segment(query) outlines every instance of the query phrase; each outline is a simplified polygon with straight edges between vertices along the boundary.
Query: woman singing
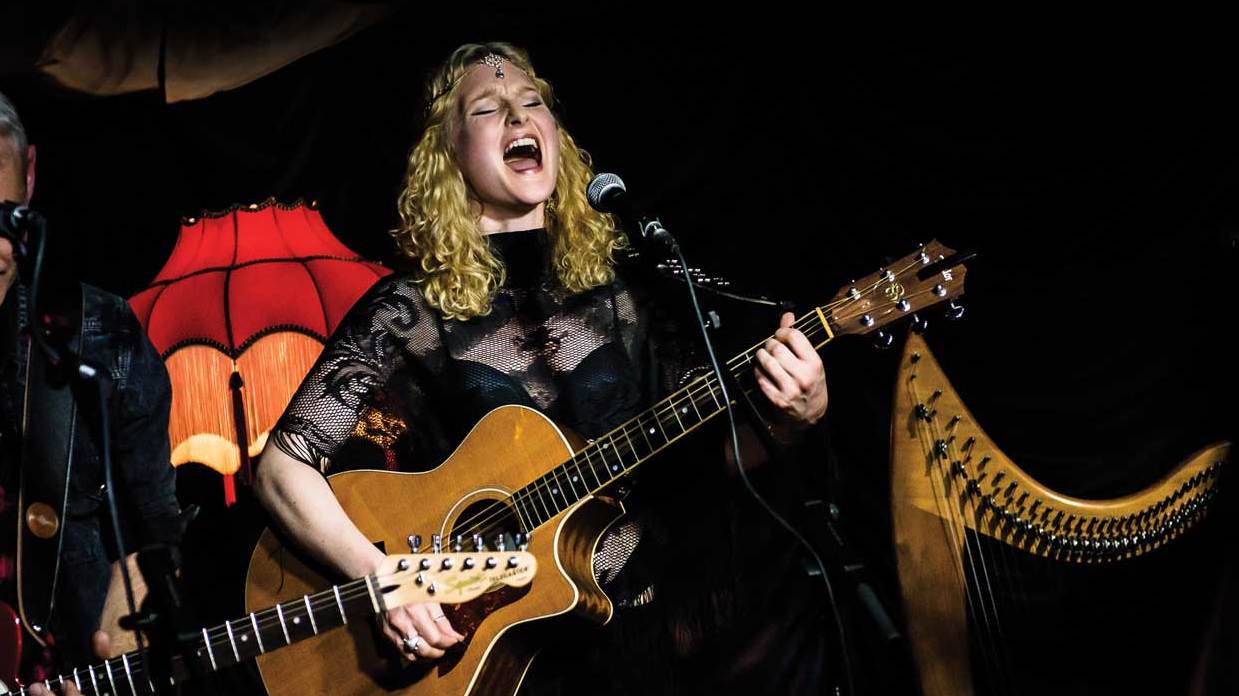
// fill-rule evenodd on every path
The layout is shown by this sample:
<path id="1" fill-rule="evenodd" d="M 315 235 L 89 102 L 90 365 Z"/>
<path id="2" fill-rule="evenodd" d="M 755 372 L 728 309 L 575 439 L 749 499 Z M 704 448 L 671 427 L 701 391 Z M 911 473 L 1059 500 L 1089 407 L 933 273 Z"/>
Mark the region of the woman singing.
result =
<path id="1" fill-rule="evenodd" d="M 609 217 L 591 210 L 584 193 L 592 173 L 588 158 L 555 118 L 550 84 L 538 77 L 525 53 L 505 43 L 469 44 L 455 50 L 429 82 L 426 128 L 410 155 L 399 210 L 402 223 L 393 236 L 414 270 L 383 279 L 355 305 L 336 331 L 275 429 L 258 469 L 257 493 L 280 527 L 308 552 L 347 578 L 373 573 L 384 556 L 347 518 L 322 475 L 354 466 L 368 449 L 355 435 L 368 434 L 385 445 L 385 464 L 391 468 L 425 469 L 439 464 L 479 418 L 496 406 L 521 403 L 588 438 L 608 432 L 680 385 L 696 366 L 689 344 L 698 339 L 690 323 L 681 340 L 666 337 L 654 307 L 617 264 L 614 253 L 626 244 Z M 786 314 L 774 338 L 759 353 L 755 377 L 781 437 L 788 437 L 822 418 L 828 401 L 821 359 Z M 434 661 L 463 639 L 436 603 L 425 603 L 387 611 L 382 630 L 407 660 Z M 618 604 L 640 605 L 651 597 L 649 578 L 633 580 L 628 589 L 611 584 L 643 537 L 645 513 L 638 512 L 634 523 L 619 526 L 600 544 L 607 561 L 595 569 Z"/>

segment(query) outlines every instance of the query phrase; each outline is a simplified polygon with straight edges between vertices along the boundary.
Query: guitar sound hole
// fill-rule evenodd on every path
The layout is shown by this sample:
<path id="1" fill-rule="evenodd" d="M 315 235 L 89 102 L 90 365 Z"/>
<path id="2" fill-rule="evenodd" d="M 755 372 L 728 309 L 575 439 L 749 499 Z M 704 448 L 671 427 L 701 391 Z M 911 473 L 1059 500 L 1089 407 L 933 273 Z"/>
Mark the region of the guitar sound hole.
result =
<path id="1" fill-rule="evenodd" d="M 491 551 L 497 550 L 496 537 L 502 533 L 504 540 L 504 545 L 507 550 L 514 550 L 514 535 L 526 533 L 509 500 L 483 500 L 468 505 L 457 518 L 444 541 L 445 548 L 462 536 L 463 550 L 474 550 L 474 536 L 480 534 L 484 546 Z"/>
<path id="2" fill-rule="evenodd" d="M 506 551 L 514 550 L 514 535 L 526 532 L 507 501 L 487 500 L 470 504 L 456 520 L 447 539 L 454 544 L 458 536 L 462 536 L 463 549 L 474 550 L 474 534 L 481 534 L 485 548 L 501 566 L 506 563 L 507 557 L 496 549 L 496 535 L 503 534 Z M 519 600 L 529 593 L 533 583 L 519 588 L 502 586 L 466 603 L 442 605 L 442 609 L 454 629 L 466 636 L 464 642 L 435 663 L 435 668 L 444 674 L 454 668 L 469 647 L 478 630 L 490 615 L 503 607 Z"/>

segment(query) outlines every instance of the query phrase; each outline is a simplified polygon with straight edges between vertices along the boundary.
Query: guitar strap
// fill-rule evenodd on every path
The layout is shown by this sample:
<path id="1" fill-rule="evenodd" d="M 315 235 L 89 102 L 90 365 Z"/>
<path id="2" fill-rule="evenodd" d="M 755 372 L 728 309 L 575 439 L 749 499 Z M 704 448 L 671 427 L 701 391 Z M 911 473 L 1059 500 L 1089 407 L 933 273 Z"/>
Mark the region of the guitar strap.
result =
<path id="1" fill-rule="evenodd" d="M 27 369 L 23 425 L 19 506 L 17 589 L 20 616 L 24 625 L 40 644 L 45 644 L 49 622 L 54 608 L 70 476 L 72 470 L 77 413 L 72 379 L 50 363 L 28 334 L 22 339 L 25 343 Z M 65 292 L 65 301 L 70 304 L 57 313 L 78 322 L 73 326 L 64 328 L 72 331 L 69 345 L 74 354 L 81 354 L 84 304 L 83 292 L 79 285 L 77 292 Z"/>

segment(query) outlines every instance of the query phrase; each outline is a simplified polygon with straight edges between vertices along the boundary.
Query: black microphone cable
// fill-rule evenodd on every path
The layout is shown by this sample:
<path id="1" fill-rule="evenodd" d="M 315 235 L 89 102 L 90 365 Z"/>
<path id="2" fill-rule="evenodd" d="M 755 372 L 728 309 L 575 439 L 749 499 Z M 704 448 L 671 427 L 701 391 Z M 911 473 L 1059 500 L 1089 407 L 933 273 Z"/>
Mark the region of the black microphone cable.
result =
<path id="1" fill-rule="evenodd" d="M 713 372 L 719 384 L 727 414 L 735 466 L 740 478 L 748 492 L 777 524 L 787 531 L 807 552 L 819 570 L 840 640 L 841 660 L 849 694 L 854 696 L 855 692 L 848 636 L 825 563 L 812 544 L 763 497 L 751 482 L 743 464 L 738 433 L 738 427 L 731 398 L 727 389 L 727 380 L 718 362 L 708 328 L 712 324 L 708 323 L 699 303 L 687 261 L 679 245 L 657 218 L 638 221 L 633 219 L 626 200 L 626 188 L 619 176 L 608 173 L 599 173 L 591 181 L 586 194 L 591 206 L 600 212 L 610 212 L 608 203 L 616 200 L 646 241 L 656 239 L 667 244 L 679 259 L 689 293 L 691 302 Z"/>

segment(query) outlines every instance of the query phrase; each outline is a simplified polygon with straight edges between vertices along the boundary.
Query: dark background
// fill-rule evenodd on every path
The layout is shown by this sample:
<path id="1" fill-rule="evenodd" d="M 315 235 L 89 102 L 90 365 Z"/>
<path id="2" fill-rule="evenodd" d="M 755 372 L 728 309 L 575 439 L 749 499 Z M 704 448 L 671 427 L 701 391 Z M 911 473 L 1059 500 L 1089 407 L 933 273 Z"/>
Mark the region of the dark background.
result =
<path id="1" fill-rule="evenodd" d="M 661 215 L 693 262 L 755 290 L 808 307 L 930 237 L 981 253 L 969 268 L 965 320 L 949 325 L 931 312 L 929 341 L 968 405 L 1005 452 L 1046 485 L 1073 496 L 1110 497 L 1145 488 L 1196 449 L 1236 433 L 1234 330 L 1239 168 L 1233 53 L 1201 25 L 1179 29 L 1154 21 L 1137 31 L 1062 22 L 996 21 L 982 31 L 928 31 L 898 37 L 877 25 L 835 21 L 772 5 L 733 16 L 703 7 L 691 21 L 632 11 L 501 9 L 472 4 L 457 11 L 407 9 L 367 31 L 244 87 L 196 102 L 166 105 L 155 92 L 102 99 L 66 94 L 29 74 L 4 75 L 3 89 L 17 102 L 40 154 L 35 204 L 51 218 L 57 253 L 90 282 L 127 296 L 144 287 L 170 252 L 181 216 L 266 199 L 317 199 L 336 236 L 365 256 L 391 263 L 395 202 L 407 152 L 419 131 L 423 77 L 460 42 L 499 39 L 525 46 L 559 95 L 562 120 L 602 170 L 620 173 L 638 202 Z M 1107 576 L 1068 574 L 1044 592 L 1024 634 L 1055 658 L 1036 666 L 1058 693 L 1181 693 L 1224 556 L 1234 547 L 1233 523 L 1214 519 L 1184 550 Z M 834 440 L 841 460 L 839 499 L 852 537 L 876 569 L 878 584 L 895 603 L 886 482 L 889 405 L 896 356 L 859 341 L 826 350 Z M 861 679 L 877 692 L 897 688 L 860 626 Z M 220 513 L 218 534 L 246 557 L 245 525 Z M 187 496 L 215 499 L 214 480 L 192 474 L 181 485 Z"/>

